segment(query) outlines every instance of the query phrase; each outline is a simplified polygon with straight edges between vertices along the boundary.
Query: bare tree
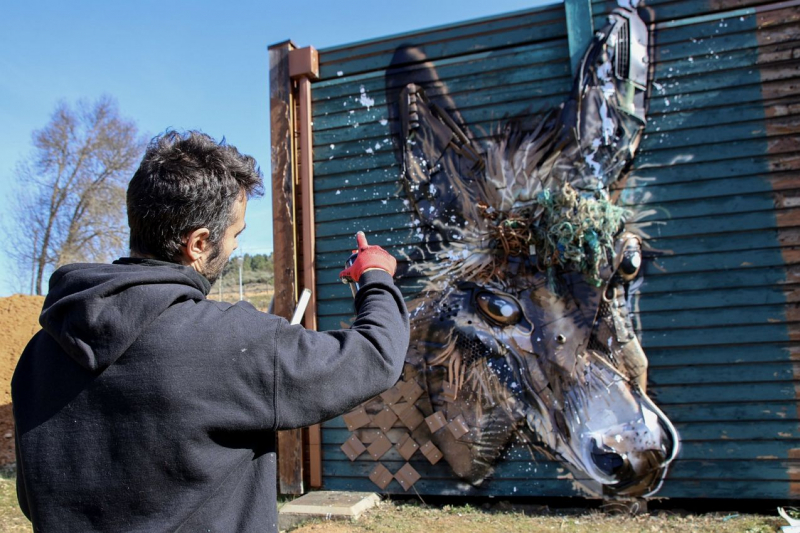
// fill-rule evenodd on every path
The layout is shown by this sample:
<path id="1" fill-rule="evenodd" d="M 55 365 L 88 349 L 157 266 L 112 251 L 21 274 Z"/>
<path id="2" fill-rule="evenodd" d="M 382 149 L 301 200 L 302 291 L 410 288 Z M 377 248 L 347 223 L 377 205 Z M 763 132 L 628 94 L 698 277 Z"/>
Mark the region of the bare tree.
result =
<path id="1" fill-rule="evenodd" d="M 58 105 L 49 122 L 44 128 L 33 132 L 33 152 L 17 165 L 16 176 L 19 188 L 14 216 L 12 253 L 20 270 L 30 272 L 31 293 L 41 294 L 45 274 L 62 265 L 74 262 L 106 261 L 121 254 L 127 246 L 127 229 L 125 203 L 125 189 L 146 144 L 133 121 L 120 117 L 115 99 L 105 96 L 94 102 L 79 101 L 74 108 L 63 102 Z"/>

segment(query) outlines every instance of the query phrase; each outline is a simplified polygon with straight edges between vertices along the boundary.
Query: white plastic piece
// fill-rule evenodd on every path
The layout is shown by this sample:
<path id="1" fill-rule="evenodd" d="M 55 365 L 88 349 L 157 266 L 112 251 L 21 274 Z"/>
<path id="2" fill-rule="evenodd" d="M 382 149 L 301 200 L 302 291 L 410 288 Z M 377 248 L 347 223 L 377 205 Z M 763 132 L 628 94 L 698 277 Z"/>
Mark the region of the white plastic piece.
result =
<path id="1" fill-rule="evenodd" d="M 310 300 L 311 295 L 312 291 L 309 289 L 304 289 L 301 295 L 296 309 L 291 319 L 290 324 L 292 325 L 296 325 L 300 323 Z"/>

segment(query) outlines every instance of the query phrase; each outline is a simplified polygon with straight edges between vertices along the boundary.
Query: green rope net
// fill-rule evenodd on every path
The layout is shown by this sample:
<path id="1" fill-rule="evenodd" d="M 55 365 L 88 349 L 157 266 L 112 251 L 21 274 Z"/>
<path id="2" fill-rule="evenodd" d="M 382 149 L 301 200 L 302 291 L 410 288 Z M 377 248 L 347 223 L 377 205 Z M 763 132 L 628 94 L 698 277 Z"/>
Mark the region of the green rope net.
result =
<path id="1" fill-rule="evenodd" d="M 556 267 L 573 268 L 583 273 L 587 280 L 595 286 L 603 284 L 600 275 L 601 268 L 614 260 L 614 238 L 621 228 L 628 213 L 625 209 L 614 205 L 605 198 L 586 197 L 578 193 L 566 182 L 561 189 L 553 191 L 545 190 L 536 197 L 536 204 L 544 210 L 531 227 L 531 244 L 534 248 L 540 265 L 544 267 L 552 284 L 554 284 Z"/>

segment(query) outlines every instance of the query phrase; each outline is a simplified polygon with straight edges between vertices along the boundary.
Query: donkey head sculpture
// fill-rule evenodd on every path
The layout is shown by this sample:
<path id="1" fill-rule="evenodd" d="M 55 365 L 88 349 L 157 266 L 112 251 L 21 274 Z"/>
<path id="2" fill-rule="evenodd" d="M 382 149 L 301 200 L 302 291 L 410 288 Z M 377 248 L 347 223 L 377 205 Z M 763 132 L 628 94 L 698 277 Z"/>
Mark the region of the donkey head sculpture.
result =
<path id="1" fill-rule="evenodd" d="M 432 68 L 415 48 L 404 48 L 395 53 L 395 68 L 387 72 L 387 89 L 395 91 L 398 150 L 407 197 L 415 212 L 416 235 L 420 243 L 409 256 L 411 267 L 406 276 L 420 275 L 427 285 L 411 303 L 412 334 L 404 379 L 415 379 L 426 393 L 415 402 L 426 417 L 439 413 L 445 421 L 455 421 L 464 429 L 447 432 L 431 426 L 430 437 L 456 475 L 476 486 L 489 477 L 503 450 L 516 438 L 566 464 L 575 480 L 591 492 L 613 496 L 646 496 L 657 491 L 679 449 L 678 433 L 646 393 L 647 362 L 629 317 L 628 286 L 637 277 L 641 260 L 641 239 L 623 229 L 626 212 L 609 199 L 609 186 L 618 179 L 632 159 L 644 127 L 647 80 L 647 28 L 633 9 L 615 9 L 607 26 L 597 33 L 584 57 L 569 100 L 526 133 L 507 125 L 479 146 L 464 123 Z"/>

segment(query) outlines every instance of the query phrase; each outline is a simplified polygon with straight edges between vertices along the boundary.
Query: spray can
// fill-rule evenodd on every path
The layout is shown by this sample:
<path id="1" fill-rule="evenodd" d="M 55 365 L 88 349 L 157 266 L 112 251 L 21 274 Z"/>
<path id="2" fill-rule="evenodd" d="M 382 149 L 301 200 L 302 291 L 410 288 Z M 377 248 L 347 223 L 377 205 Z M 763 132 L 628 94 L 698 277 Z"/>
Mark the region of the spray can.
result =
<path id="1" fill-rule="evenodd" d="M 360 284 L 349 278 L 344 277 L 341 282 L 349 285 L 352 293 L 354 299 L 360 287 Z M 345 269 L 346 269 L 353 265 L 358 257 L 358 253 L 355 252 L 346 260 L 345 265 Z"/>

